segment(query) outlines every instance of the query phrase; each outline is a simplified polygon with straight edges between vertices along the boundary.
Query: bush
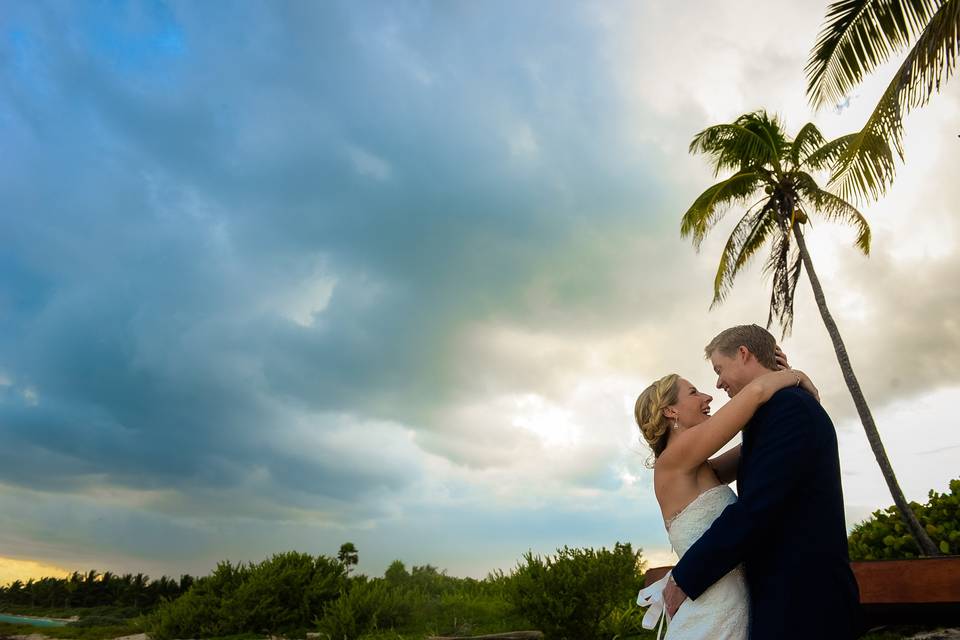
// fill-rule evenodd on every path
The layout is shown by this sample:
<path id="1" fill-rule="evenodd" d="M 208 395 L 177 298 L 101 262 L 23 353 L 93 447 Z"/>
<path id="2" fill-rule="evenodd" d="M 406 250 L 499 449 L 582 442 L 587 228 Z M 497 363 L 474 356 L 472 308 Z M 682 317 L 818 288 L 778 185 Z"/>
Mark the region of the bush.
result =
<path id="1" fill-rule="evenodd" d="M 345 583 L 346 571 L 341 562 L 321 556 L 315 559 L 311 555 L 294 552 L 288 552 L 276 555 L 251 568 L 248 578 L 239 585 L 236 591 L 225 606 L 229 628 L 235 632 L 248 631 L 266 633 L 281 633 L 308 629 L 327 603 L 336 599 Z"/>
<path id="2" fill-rule="evenodd" d="M 851 560 L 906 559 L 920 557 L 919 547 L 903 523 L 898 509 L 894 506 L 874 512 L 872 518 L 854 527 L 848 539 Z M 921 525 L 925 527 L 932 540 L 944 554 L 960 554 L 960 478 L 949 482 L 950 493 L 939 494 L 933 490 L 929 492 L 927 504 L 910 503 Z"/>
<path id="3" fill-rule="evenodd" d="M 415 566 L 409 572 L 400 560 L 392 563 L 382 578 L 368 579 L 361 575 L 350 579 L 350 587 L 338 600 L 328 605 L 317 627 L 330 640 L 365 638 L 410 637 L 422 638 L 426 635 L 468 635 L 500 632 L 530 627 L 529 621 L 519 617 L 504 595 L 504 585 L 510 580 L 500 575 L 483 580 L 451 577 L 431 565 Z"/>
<path id="4" fill-rule="evenodd" d="M 529 552 L 524 556 L 525 564 L 520 564 L 506 585 L 508 597 L 518 611 L 544 633 L 548 640 L 590 640 L 603 638 L 604 625 L 611 625 L 611 616 L 617 607 L 634 600 L 642 584 L 642 565 L 639 552 L 634 553 L 630 544 L 617 543 L 613 550 L 574 549 L 567 547 L 559 549 L 555 557 L 542 558 Z"/>
<path id="5" fill-rule="evenodd" d="M 323 616 L 318 623 L 319 630 L 335 640 L 355 640 L 363 634 L 380 629 L 392 629 L 408 625 L 413 619 L 414 612 L 423 608 L 425 597 L 417 590 L 393 587 L 384 579 L 376 579 L 368 582 L 357 583 L 325 607 Z"/>
<path id="6" fill-rule="evenodd" d="M 10 640 L 14 637 L 25 637 L 40 633 L 47 638 L 77 640 L 110 640 L 124 636 L 138 634 L 144 632 L 143 618 L 125 619 L 122 625 L 98 625 L 70 624 L 60 627 L 47 627 L 39 628 L 33 625 L 0 623 L 0 640 Z"/>
<path id="7" fill-rule="evenodd" d="M 76 621 L 68 623 L 66 626 L 75 628 L 112 626 L 124 626 L 129 623 L 128 619 L 109 616 L 86 616 Z"/>
<path id="8" fill-rule="evenodd" d="M 431 612 L 432 626 L 445 635 L 471 635 L 478 633 L 516 630 L 526 626 L 522 621 L 512 622 L 511 618 L 515 618 L 513 608 L 509 602 L 501 596 L 490 593 L 473 592 L 467 589 L 442 595 Z M 496 628 L 485 628 L 492 622 L 501 624 Z"/>
<path id="9" fill-rule="evenodd" d="M 222 586 L 213 580 L 212 576 L 198 579 L 190 590 L 175 601 L 164 604 L 148 617 L 147 627 L 151 635 L 159 640 L 165 640 L 175 638 L 208 637 L 229 633 L 226 627 L 222 608 L 225 600 L 231 597 L 235 588 L 224 591 L 218 587 Z M 220 571 L 224 565 L 230 566 L 229 563 L 220 563 L 215 573 Z"/>
<path id="10" fill-rule="evenodd" d="M 646 611 L 633 602 L 616 607 L 601 625 L 601 632 L 603 637 L 613 640 L 623 640 L 628 638 L 653 637 L 653 633 L 642 628 L 642 621 Z"/>
<path id="11" fill-rule="evenodd" d="M 307 554 L 288 552 L 275 555 L 259 564 L 244 566 L 222 561 L 211 576 L 200 578 L 177 600 L 165 603 L 149 619 L 148 627 L 152 636 L 158 640 L 189 637 L 209 637 L 253 632 L 267 634 L 303 631 L 310 629 L 328 603 L 336 599 L 346 584 L 346 569 L 339 561 L 323 556 L 315 558 Z"/>

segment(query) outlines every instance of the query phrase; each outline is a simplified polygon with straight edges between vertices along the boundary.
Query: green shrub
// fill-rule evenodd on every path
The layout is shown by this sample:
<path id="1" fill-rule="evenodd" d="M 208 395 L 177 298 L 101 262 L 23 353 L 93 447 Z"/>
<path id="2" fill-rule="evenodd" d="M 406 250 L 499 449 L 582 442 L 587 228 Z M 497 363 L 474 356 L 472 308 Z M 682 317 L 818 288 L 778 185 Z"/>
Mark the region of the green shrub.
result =
<path id="1" fill-rule="evenodd" d="M 422 609 L 426 600 L 418 590 L 394 587 L 382 579 L 376 579 L 371 581 L 354 584 L 337 599 L 327 604 L 322 617 L 318 622 L 318 630 L 337 640 L 355 640 L 363 634 L 380 629 L 393 629 L 411 624 L 415 612 Z"/>
<path id="2" fill-rule="evenodd" d="M 919 557 L 919 548 L 904 524 L 896 507 L 875 511 L 872 518 L 854 527 L 848 539 L 851 560 L 905 559 Z M 941 494 L 931 490 L 927 504 L 910 503 L 921 525 L 925 527 L 932 540 L 944 554 L 960 554 L 960 478 L 949 482 L 950 492 Z"/>
<path id="3" fill-rule="evenodd" d="M 625 605 L 617 606 L 604 621 L 601 626 L 602 637 L 614 640 L 624 640 L 628 638 L 654 637 L 653 632 L 643 629 L 642 622 L 646 610 L 637 606 L 634 602 L 630 602 Z"/>
<path id="4" fill-rule="evenodd" d="M 304 553 L 288 552 L 275 555 L 259 564 L 243 566 L 222 561 L 212 575 L 197 580 L 186 593 L 174 601 L 164 603 L 149 617 L 148 628 L 155 640 L 190 637 L 210 637 L 244 633 L 275 634 L 310 629 L 328 603 L 336 599 L 346 584 L 346 570 L 343 564 L 325 556 L 313 557 Z"/>
<path id="5" fill-rule="evenodd" d="M 0 640 L 9 639 L 14 636 L 24 637 L 38 633 L 50 638 L 76 640 L 111 640 L 115 638 L 141 633 L 145 630 L 142 618 L 123 620 L 123 625 L 94 625 L 88 626 L 71 624 L 60 627 L 47 627 L 39 628 L 35 626 L 23 624 L 11 625 L 0 621 Z"/>
<path id="6" fill-rule="evenodd" d="M 384 578 L 391 586 L 399 586 L 407 583 L 410 577 L 410 573 L 406 569 L 405 564 L 400 560 L 398 559 L 393 561 L 384 574 Z"/>
<path id="7" fill-rule="evenodd" d="M 228 627 L 235 632 L 248 631 L 270 634 L 304 630 L 312 627 L 313 620 L 320 615 L 325 605 L 337 598 L 345 583 L 346 571 L 344 565 L 336 560 L 321 556 L 315 559 L 311 555 L 294 552 L 288 552 L 275 555 L 251 568 L 249 575 L 238 587 L 225 606 Z"/>
<path id="8" fill-rule="evenodd" d="M 66 626 L 76 628 L 104 626 L 124 626 L 128 624 L 129 620 L 124 618 L 120 618 L 111 616 L 86 616 L 76 621 L 68 623 Z"/>
<path id="9" fill-rule="evenodd" d="M 642 584 L 642 565 L 639 552 L 634 553 L 630 544 L 617 543 L 612 551 L 603 548 L 599 550 L 568 548 L 559 549 L 555 557 L 542 558 L 529 552 L 524 556 L 525 564 L 520 564 L 507 584 L 507 593 L 516 610 L 543 632 L 548 640 L 591 640 L 603 638 L 603 626 L 611 624 L 609 619 L 617 607 L 634 600 Z"/>
<path id="10" fill-rule="evenodd" d="M 461 591 L 442 595 L 437 603 L 434 615 L 434 625 L 445 633 L 449 630 L 463 634 L 469 634 L 471 630 L 480 628 L 484 623 L 506 619 L 512 615 L 512 607 L 508 601 L 501 597 Z"/>
<path id="11" fill-rule="evenodd" d="M 222 607 L 225 598 L 229 598 L 233 594 L 219 595 L 213 588 L 208 578 L 200 578 L 187 592 L 175 601 L 161 605 L 148 619 L 147 627 L 150 635 L 158 640 L 167 640 L 175 638 L 208 637 L 223 635 L 229 632 L 226 628 Z"/>

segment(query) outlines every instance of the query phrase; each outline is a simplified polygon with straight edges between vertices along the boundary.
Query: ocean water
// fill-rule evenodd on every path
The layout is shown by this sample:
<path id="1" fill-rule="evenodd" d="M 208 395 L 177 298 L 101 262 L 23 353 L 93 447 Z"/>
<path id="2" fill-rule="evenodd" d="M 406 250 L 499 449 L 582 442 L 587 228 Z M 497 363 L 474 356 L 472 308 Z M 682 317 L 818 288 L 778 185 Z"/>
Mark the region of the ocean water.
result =
<path id="1" fill-rule="evenodd" d="M 6 622 L 16 624 L 27 624 L 40 627 L 54 627 L 65 626 L 65 622 L 52 620 L 41 618 L 37 618 L 14 616 L 4 614 L 0 614 L 0 622 Z"/>

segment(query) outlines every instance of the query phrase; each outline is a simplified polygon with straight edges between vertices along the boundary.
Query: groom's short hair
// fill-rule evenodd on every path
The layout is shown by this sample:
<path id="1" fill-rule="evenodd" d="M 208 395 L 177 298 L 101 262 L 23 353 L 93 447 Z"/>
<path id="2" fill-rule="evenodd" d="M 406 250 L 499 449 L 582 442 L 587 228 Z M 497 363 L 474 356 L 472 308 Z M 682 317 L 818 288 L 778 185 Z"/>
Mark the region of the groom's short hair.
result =
<path id="1" fill-rule="evenodd" d="M 755 324 L 734 326 L 723 331 L 711 340 L 705 348 L 705 358 L 709 360 L 715 351 L 729 357 L 734 356 L 740 346 L 746 347 L 756 358 L 761 365 L 770 370 L 778 370 L 775 357 L 776 340 L 770 332 Z"/>

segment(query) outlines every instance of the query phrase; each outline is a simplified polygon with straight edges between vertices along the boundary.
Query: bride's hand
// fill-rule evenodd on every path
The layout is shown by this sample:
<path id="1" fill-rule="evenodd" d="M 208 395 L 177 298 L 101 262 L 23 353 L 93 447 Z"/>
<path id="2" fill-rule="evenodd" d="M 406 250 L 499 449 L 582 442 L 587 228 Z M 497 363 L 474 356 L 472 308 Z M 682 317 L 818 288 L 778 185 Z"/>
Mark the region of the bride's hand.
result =
<path id="1" fill-rule="evenodd" d="M 799 381 L 799 385 L 811 394 L 820 403 L 820 399 L 819 392 L 808 376 L 800 370 L 792 369 L 790 373 L 796 374 Z"/>

